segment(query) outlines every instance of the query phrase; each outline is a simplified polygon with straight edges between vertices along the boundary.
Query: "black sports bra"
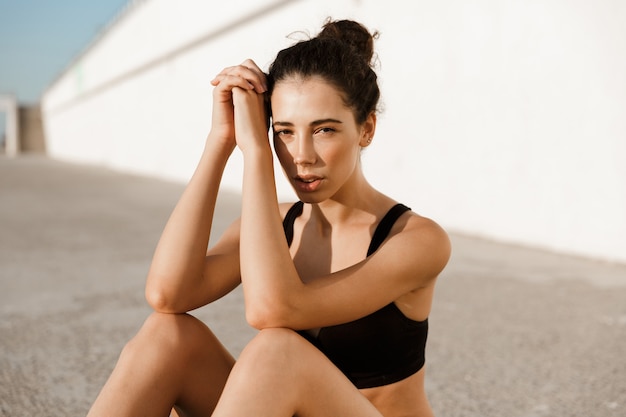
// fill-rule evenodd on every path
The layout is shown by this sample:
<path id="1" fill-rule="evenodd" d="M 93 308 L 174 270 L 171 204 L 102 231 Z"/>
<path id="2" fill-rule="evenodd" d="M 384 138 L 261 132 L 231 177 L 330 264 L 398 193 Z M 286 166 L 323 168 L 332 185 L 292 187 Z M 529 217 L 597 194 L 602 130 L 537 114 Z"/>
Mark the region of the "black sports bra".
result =
<path id="1" fill-rule="evenodd" d="M 428 320 L 415 321 L 405 316 L 393 302 L 375 312 L 358 320 L 342 324 L 321 328 L 317 337 L 306 331 L 298 332 L 324 353 L 353 383 L 359 389 L 381 386 L 397 382 L 419 371 L 425 364 L 425 351 L 428 329 Z M 410 208 L 398 203 L 382 218 L 374 233 L 366 256 L 375 252 L 386 238 L 397 218 Z M 289 246 L 293 239 L 293 226 L 296 218 L 302 214 L 303 202 L 297 202 L 289 210 L 283 222 L 283 226 Z"/>

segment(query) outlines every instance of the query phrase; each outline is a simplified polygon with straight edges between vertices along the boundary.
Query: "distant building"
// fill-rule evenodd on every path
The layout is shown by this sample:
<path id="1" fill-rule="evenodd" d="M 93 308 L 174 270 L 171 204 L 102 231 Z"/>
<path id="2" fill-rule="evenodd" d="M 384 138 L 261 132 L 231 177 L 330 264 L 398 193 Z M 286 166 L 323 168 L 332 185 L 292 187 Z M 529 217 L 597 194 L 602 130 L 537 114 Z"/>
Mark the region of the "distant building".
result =
<path id="1" fill-rule="evenodd" d="M 45 153 L 45 142 L 39 105 L 19 105 L 15 97 L 8 95 L 0 95 L 0 112 L 4 116 L 0 125 L 0 151 L 9 156 L 15 156 L 22 152 L 30 152 Z"/>

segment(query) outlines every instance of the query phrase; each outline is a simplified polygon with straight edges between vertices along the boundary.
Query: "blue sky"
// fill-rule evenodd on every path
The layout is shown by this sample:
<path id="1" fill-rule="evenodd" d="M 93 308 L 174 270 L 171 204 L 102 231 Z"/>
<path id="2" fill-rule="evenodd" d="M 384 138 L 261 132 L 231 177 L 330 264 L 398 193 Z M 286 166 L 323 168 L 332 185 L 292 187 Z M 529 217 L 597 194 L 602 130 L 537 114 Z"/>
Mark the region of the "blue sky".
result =
<path id="1" fill-rule="evenodd" d="M 0 0 L 0 93 L 13 93 L 21 104 L 30 104 L 38 102 L 41 95 L 75 57 L 81 53 L 126 4 L 129 0 Z"/>

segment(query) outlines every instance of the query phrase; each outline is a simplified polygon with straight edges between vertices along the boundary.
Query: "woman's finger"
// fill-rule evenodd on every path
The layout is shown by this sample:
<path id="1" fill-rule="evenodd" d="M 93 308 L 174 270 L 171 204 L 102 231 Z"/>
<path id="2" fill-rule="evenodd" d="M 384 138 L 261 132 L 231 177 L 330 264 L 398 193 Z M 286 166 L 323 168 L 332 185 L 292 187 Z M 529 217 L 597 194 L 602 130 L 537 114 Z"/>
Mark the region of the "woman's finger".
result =
<path id="1" fill-rule="evenodd" d="M 225 68 L 211 81 L 211 84 L 215 86 L 225 79 L 229 76 L 237 76 L 242 78 L 249 82 L 258 94 L 267 91 L 267 84 L 265 75 L 252 60 L 246 60 L 243 64 Z"/>
<path id="2" fill-rule="evenodd" d="M 247 79 L 237 75 L 231 74 L 223 74 L 215 77 L 211 82 L 212 85 L 217 86 L 230 90 L 235 87 L 239 87 L 246 90 L 253 89 L 256 87 L 249 81 Z"/>
<path id="3" fill-rule="evenodd" d="M 266 75 L 253 60 L 249 59 L 247 59 L 241 64 L 245 67 L 256 74 L 258 78 L 258 79 L 261 83 L 263 90 L 264 91 L 258 91 L 257 89 L 257 92 L 263 92 L 267 91 L 267 79 Z"/>
<path id="4" fill-rule="evenodd" d="M 230 74 L 234 74 L 234 73 L 237 69 L 240 66 L 231 66 L 225 68 L 216 75 L 216 77 Z"/>

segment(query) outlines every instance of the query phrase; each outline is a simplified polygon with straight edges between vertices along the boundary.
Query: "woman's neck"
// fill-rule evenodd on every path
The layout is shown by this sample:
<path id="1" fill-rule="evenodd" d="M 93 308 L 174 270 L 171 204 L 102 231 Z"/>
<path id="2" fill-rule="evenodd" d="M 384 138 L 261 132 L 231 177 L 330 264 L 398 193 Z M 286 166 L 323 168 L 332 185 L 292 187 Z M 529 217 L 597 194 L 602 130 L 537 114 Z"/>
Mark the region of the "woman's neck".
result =
<path id="1" fill-rule="evenodd" d="M 329 199 L 319 203 L 311 204 L 309 219 L 318 225 L 321 229 L 345 226 L 359 224 L 370 224 L 380 217 L 393 204 L 393 200 L 383 194 L 364 181 L 358 189 L 353 189 L 348 192 L 339 193 Z"/>

